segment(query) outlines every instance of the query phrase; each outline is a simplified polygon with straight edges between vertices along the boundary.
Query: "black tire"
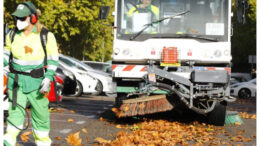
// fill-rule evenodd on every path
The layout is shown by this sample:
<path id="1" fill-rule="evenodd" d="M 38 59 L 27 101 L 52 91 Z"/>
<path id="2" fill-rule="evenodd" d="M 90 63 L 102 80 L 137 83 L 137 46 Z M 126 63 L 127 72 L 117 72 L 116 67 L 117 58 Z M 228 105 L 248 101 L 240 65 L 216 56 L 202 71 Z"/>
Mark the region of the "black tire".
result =
<path id="1" fill-rule="evenodd" d="M 238 95 L 239 98 L 247 99 L 251 98 L 251 91 L 250 90 L 246 88 L 243 88 L 239 90 Z"/>
<path id="2" fill-rule="evenodd" d="M 98 96 L 96 95 L 101 95 L 101 94 L 103 91 L 103 86 L 101 82 L 101 81 L 98 80 L 97 84 L 95 88 L 96 91 L 98 91 L 92 94 L 93 95 Z"/>
<path id="3" fill-rule="evenodd" d="M 76 86 L 75 94 L 71 95 L 77 97 L 82 95 L 83 91 L 83 88 L 81 83 L 77 80 L 76 83 L 77 83 Z"/>
<path id="4" fill-rule="evenodd" d="M 225 122 L 226 114 L 226 110 L 227 102 L 224 101 L 220 103 L 217 103 L 213 111 L 211 112 L 207 115 L 208 123 L 216 126 L 224 126 Z"/>

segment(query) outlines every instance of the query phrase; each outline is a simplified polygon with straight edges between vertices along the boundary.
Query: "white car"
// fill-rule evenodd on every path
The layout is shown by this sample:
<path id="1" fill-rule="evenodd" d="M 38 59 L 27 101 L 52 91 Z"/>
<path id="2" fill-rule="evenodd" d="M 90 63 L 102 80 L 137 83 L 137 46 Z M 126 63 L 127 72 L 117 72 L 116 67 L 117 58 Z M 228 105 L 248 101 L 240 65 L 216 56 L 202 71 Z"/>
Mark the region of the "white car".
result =
<path id="1" fill-rule="evenodd" d="M 70 69 L 71 71 L 77 68 L 76 72 L 83 71 L 79 74 L 82 74 L 83 72 L 93 79 L 82 79 L 85 77 L 81 78 L 81 79 L 76 76 L 77 80 L 78 80 L 79 86 L 77 86 L 79 91 L 83 90 L 83 93 L 90 93 L 91 92 L 95 95 L 101 95 L 99 94 L 104 93 L 108 96 L 114 96 L 116 92 L 116 84 L 112 82 L 112 75 L 101 71 L 95 70 L 89 66 L 74 58 L 60 54 L 59 59 L 60 62 L 66 64 L 70 64 L 74 66 L 75 67 Z M 91 86 L 92 91 L 88 91 L 85 87 L 90 85 L 88 82 L 92 81 Z M 93 92 L 93 85 L 95 91 Z M 82 94 L 82 93 L 78 93 L 78 94 Z M 80 85 L 81 83 L 81 87 Z"/>
<path id="2" fill-rule="evenodd" d="M 68 64 L 61 61 L 59 61 L 59 65 L 64 68 L 67 69 L 68 69 L 75 75 L 76 79 L 76 84 L 77 82 L 75 94 L 72 95 L 75 96 L 81 96 L 83 92 L 84 93 L 89 93 L 98 92 L 95 89 L 96 86 L 98 81 L 93 77 L 89 75 L 86 71 L 80 69 L 74 64 Z"/>
<path id="3" fill-rule="evenodd" d="M 256 79 L 253 79 L 247 82 L 243 82 L 234 84 L 230 86 L 231 90 L 230 88 L 230 93 L 233 97 L 234 96 L 241 98 L 246 98 L 255 97 L 256 95 Z"/>

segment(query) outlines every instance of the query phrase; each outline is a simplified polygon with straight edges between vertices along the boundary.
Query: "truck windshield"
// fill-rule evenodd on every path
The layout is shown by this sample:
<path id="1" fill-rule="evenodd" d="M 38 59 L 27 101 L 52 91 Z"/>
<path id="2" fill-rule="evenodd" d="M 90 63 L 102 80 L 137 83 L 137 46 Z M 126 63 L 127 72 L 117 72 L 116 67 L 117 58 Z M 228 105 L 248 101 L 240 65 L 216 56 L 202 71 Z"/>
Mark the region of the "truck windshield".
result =
<path id="1" fill-rule="evenodd" d="M 229 6 L 228 0 L 118 0 L 118 7 L 117 24 L 118 28 L 117 33 L 117 39 L 136 40 L 143 40 L 151 38 L 195 38 L 208 40 L 221 41 L 228 41 L 228 22 Z M 153 24 L 148 26 L 147 24 Z"/>

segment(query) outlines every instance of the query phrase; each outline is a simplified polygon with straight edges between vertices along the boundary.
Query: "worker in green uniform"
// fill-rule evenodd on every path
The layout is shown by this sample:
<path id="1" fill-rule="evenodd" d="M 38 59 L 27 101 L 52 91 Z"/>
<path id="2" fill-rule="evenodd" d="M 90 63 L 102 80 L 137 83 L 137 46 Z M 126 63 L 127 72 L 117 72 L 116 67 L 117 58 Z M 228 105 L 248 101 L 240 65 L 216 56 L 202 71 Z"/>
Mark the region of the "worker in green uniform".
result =
<path id="1" fill-rule="evenodd" d="M 56 40 L 54 34 L 50 32 L 46 33 L 47 38 L 43 39 L 41 37 L 41 32 L 47 29 L 40 24 L 38 20 L 40 13 L 32 3 L 27 1 L 18 5 L 15 12 L 11 15 L 15 17 L 17 30 L 14 35 L 14 37 L 11 37 L 11 32 L 8 33 L 6 37 L 6 44 L 4 48 L 4 66 L 9 65 L 10 71 L 8 77 L 8 94 L 11 100 L 9 109 L 8 111 L 9 115 L 7 119 L 7 129 L 4 138 L 4 144 L 7 146 L 16 146 L 16 138 L 22 128 L 23 128 L 25 112 L 26 103 L 29 101 L 31 105 L 32 125 L 33 130 L 32 130 L 35 141 L 38 146 L 51 146 L 51 140 L 49 136 L 50 126 L 50 116 L 48 108 L 49 103 L 48 98 L 45 98 L 45 94 L 49 92 L 51 82 L 54 78 L 56 69 L 58 65 L 58 52 Z M 43 46 L 44 42 L 41 40 L 45 41 L 46 46 Z"/>

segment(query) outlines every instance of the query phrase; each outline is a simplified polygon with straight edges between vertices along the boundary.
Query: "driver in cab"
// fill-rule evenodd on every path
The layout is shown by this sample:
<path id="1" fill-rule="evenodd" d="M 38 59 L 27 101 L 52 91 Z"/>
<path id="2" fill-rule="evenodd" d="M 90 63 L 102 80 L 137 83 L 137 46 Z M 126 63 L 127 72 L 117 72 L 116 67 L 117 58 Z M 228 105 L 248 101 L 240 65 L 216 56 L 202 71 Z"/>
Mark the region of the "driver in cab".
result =
<path id="1" fill-rule="evenodd" d="M 133 24 L 131 24 L 132 23 L 134 23 L 133 16 L 134 14 L 147 13 L 151 14 L 151 20 L 148 20 L 150 21 L 146 23 L 150 23 L 151 21 L 158 20 L 159 18 L 159 8 L 155 6 L 151 3 L 153 1 L 151 0 L 141 0 L 141 4 L 138 4 L 132 7 L 127 13 L 127 18 L 128 22 L 130 22 L 131 23 L 128 26 L 131 25 L 129 26 L 133 27 Z M 153 26 L 149 32 L 150 33 L 157 33 L 157 30 L 158 26 Z M 128 33 L 130 32 L 125 32 Z"/>

